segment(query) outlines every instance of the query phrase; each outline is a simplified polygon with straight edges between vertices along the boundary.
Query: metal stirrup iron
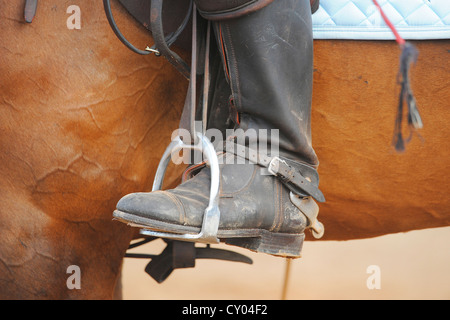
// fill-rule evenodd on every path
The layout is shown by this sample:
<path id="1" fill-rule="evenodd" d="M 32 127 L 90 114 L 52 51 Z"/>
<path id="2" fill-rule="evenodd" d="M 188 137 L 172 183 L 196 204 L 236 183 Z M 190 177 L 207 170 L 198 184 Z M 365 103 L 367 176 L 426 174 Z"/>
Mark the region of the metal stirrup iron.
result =
<path id="1" fill-rule="evenodd" d="M 205 135 L 205 133 L 196 132 L 195 123 L 196 89 L 197 57 L 197 9 L 193 3 L 193 23 L 191 75 L 190 79 L 189 92 L 187 99 L 191 99 L 187 105 L 190 109 L 191 139 L 192 144 L 188 144 L 182 140 L 180 136 L 175 137 L 167 148 L 159 164 L 156 174 L 152 190 L 153 191 L 161 190 L 165 173 L 172 155 L 177 153 L 183 149 L 201 151 L 209 164 L 211 172 L 211 178 L 210 197 L 208 206 L 204 212 L 203 221 L 201 231 L 197 234 L 182 234 L 159 232 L 147 229 L 140 229 L 142 235 L 182 241 L 190 241 L 211 244 L 216 244 L 220 242 L 217 236 L 220 220 L 219 199 L 220 177 L 220 171 L 218 158 L 212 142 Z M 209 49 L 210 23 L 208 23 L 205 59 L 205 70 L 204 95 L 208 93 L 209 79 Z M 207 103 L 207 97 L 203 101 L 203 131 L 206 127 Z"/>

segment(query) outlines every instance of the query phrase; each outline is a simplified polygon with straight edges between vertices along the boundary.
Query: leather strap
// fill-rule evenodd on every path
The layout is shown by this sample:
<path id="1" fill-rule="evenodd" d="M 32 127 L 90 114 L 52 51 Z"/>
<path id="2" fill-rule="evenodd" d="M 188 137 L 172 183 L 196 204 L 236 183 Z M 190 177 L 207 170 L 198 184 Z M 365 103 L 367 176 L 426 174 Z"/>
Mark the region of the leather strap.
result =
<path id="1" fill-rule="evenodd" d="M 319 202 L 325 202 L 325 198 L 323 194 L 314 183 L 312 178 L 308 178 L 304 177 L 300 170 L 289 164 L 284 160 L 277 156 L 271 157 L 264 153 L 258 152 L 244 146 L 235 144 L 234 142 L 226 141 L 226 152 L 231 153 L 235 155 L 248 160 L 254 163 L 267 168 L 269 172 L 280 179 L 290 190 L 296 194 L 304 196 L 305 194 L 312 197 Z"/>
<path id="2" fill-rule="evenodd" d="M 287 164 L 287 162 L 278 157 L 274 157 L 271 161 L 268 168 L 270 172 L 276 176 L 293 192 L 297 194 L 304 192 L 312 197 L 319 202 L 326 202 L 323 194 L 314 184 L 310 182 L 307 178 L 303 177 L 301 173 L 293 167 Z"/>
<path id="3" fill-rule="evenodd" d="M 313 15 L 318 9 L 320 4 L 320 0 L 310 0 L 311 7 L 311 11 Z"/>
<path id="4" fill-rule="evenodd" d="M 156 47 L 163 56 L 184 76 L 188 79 L 190 78 L 190 68 L 183 60 L 180 56 L 170 49 L 167 43 L 164 35 L 162 19 L 163 0 L 151 0 L 151 26 L 152 32 Z M 192 14 L 196 14 L 195 10 Z"/>
<path id="5" fill-rule="evenodd" d="M 151 0 L 151 10 L 147 13 L 151 18 L 151 27 L 155 45 L 151 48 L 148 47 L 144 50 L 139 49 L 129 42 L 121 32 L 115 22 L 112 12 L 110 0 L 103 0 L 105 12 L 109 23 L 112 29 L 121 42 L 134 52 L 143 55 L 147 55 L 153 52 L 158 55 L 162 55 L 184 76 L 189 79 L 190 75 L 190 71 L 188 66 L 179 55 L 172 51 L 169 47 L 176 40 L 180 33 L 184 30 L 191 15 L 192 10 L 190 8 L 188 12 L 179 28 L 173 33 L 169 34 L 166 39 L 164 33 L 162 20 L 163 0 Z"/>

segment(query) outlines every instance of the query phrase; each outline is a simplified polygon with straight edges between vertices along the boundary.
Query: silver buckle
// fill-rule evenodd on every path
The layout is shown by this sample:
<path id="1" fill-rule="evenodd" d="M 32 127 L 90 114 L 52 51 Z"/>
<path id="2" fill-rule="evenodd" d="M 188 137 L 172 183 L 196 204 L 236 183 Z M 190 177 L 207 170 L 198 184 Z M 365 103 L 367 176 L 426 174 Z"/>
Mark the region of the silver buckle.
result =
<path id="1" fill-rule="evenodd" d="M 220 176 L 219 161 L 215 150 L 212 144 L 208 138 L 202 134 L 197 132 L 198 139 L 196 144 L 192 145 L 184 144 L 179 135 L 171 142 L 160 161 L 154 180 L 152 191 L 161 190 L 166 170 L 173 153 L 177 153 L 183 149 L 187 149 L 201 151 L 209 164 L 211 172 L 211 183 L 209 204 L 204 213 L 201 231 L 197 234 L 180 234 L 160 232 L 147 229 L 141 229 L 140 232 L 143 235 L 182 241 L 200 242 L 210 244 L 215 244 L 219 243 L 217 235 L 220 219 L 220 211 L 218 206 L 219 198 Z"/>
<path id="2" fill-rule="evenodd" d="M 279 163 L 282 162 L 287 165 L 287 164 L 283 159 L 282 161 L 279 157 L 275 156 L 276 157 L 273 157 L 269 164 L 267 168 L 269 173 L 275 176 L 278 176 L 279 170 Z"/>

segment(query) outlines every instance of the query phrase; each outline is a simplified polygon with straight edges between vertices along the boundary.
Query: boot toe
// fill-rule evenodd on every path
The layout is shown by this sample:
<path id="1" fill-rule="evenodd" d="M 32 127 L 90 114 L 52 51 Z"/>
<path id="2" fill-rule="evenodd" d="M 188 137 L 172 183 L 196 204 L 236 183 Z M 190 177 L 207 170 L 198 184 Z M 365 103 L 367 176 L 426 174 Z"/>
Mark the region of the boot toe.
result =
<path id="1" fill-rule="evenodd" d="M 127 195 L 120 199 L 116 206 L 118 211 L 146 219 L 156 220 L 164 222 L 179 224 L 183 224 L 185 220 L 185 214 L 184 207 L 176 197 L 163 191 L 158 191 L 150 193 L 134 193 Z"/>

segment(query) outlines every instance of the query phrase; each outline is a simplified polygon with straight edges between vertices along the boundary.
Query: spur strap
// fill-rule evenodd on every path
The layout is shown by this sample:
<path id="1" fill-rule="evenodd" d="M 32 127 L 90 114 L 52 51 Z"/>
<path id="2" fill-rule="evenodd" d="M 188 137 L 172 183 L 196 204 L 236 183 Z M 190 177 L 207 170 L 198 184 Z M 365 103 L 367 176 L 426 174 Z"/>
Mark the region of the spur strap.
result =
<path id="1" fill-rule="evenodd" d="M 267 155 L 266 153 L 258 152 L 250 148 L 227 141 L 226 144 L 226 152 L 230 153 L 248 160 L 253 163 L 257 164 L 268 169 L 269 173 L 277 177 L 295 194 L 303 196 L 307 195 L 312 197 L 319 202 L 325 202 L 325 198 L 322 192 L 318 188 L 314 182 L 315 179 L 311 177 L 306 177 L 295 167 L 287 163 L 288 162 L 277 156 L 272 157 Z M 306 165 L 300 164 L 296 165 L 307 167 Z"/>

